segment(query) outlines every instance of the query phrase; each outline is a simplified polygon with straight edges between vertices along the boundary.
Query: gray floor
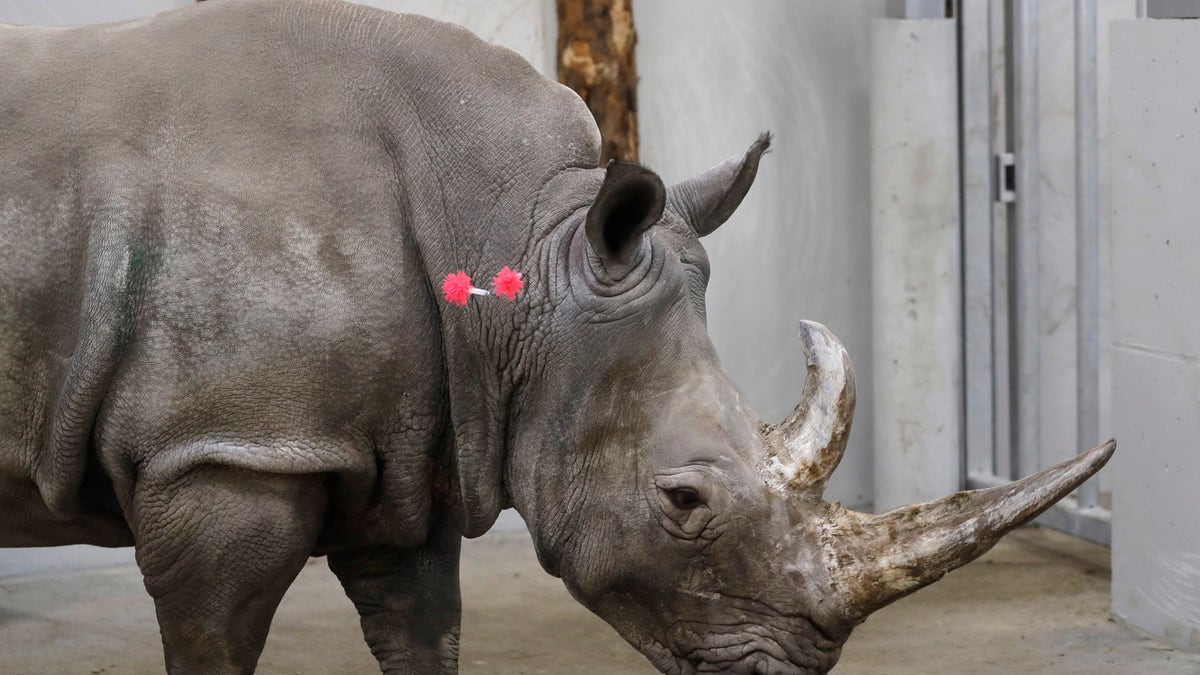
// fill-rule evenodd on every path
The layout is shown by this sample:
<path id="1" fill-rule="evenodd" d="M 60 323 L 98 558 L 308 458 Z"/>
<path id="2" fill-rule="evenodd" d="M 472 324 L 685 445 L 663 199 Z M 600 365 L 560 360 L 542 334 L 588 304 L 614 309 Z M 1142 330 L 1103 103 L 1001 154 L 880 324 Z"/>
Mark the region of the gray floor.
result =
<path id="1" fill-rule="evenodd" d="M 1109 618 L 1107 550 L 1047 530 L 1026 529 L 1009 538 L 983 559 L 951 575 L 938 584 L 877 613 L 850 639 L 837 673 L 927 674 L 932 673 L 1114 673 L 1147 674 L 1200 673 L 1200 656 L 1178 652 L 1120 626 Z M 539 570 L 527 534 L 507 530 L 465 544 L 463 573 L 464 605 L 462 672 L 472 674 L 579 673 L 652 673 L 652 669 L 608 627 L 575 603 L 559 582 Z M 0 579 L 0 673 L 159 673 L 162 668 L 152 604 L 145 595 L 136 569 L 127 564 L 107 569 L 48 573 Z M 332 673 L 377 672 L 359 633 L 353 610 L 321 560 L 308 565 L 280 608 L 259 669 L 263 673 Z"/>

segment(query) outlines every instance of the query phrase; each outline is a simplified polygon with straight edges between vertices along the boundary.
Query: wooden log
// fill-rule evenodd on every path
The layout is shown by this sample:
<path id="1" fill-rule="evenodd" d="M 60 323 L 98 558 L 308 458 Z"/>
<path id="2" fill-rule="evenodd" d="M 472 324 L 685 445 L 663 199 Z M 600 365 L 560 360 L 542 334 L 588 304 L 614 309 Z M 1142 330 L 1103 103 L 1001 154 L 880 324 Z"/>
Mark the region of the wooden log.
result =
<path id="1" fill-rule="evenodd" d="M 558 19 L 558 75 L 560 82 L 576 91 L 586 103 L 596 119 L 603 141 L 601 166 L 611 159 L 638 161 L 637 107 L 635 50 L 636 38 L 631 7 L 632 0 L 556 0 Z"/>

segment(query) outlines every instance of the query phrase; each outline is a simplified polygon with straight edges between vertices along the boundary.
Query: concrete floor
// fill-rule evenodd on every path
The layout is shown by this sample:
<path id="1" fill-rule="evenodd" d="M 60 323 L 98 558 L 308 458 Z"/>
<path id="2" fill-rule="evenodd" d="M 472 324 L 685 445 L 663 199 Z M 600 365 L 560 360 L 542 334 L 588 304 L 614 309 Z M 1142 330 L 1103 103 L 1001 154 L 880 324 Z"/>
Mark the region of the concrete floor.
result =
<path id="1" fill-rule="evenodd" d="M 1200 655 L 1181 653 L 1127 629 L 1110 620 L 1108 550 L 1048 530 L 1027 528 L 1011 536 L 984 558 L 925 590 L 877 613 L 851 637 L 836 673 L 887 673 L 891 675 L 945 673 L 1200 674 Z M 464 616 L 461 670 L 468 674 L 599 673 L 653 673 L 652 668 L 607 626 L 574 602 L 559 582 L 538 568 L 527 534 L 503 531 L 465 544 L 463 563 Z M 161 673 L 161 658 L 152 604 L 143 591 L 137 569 L 125 564 L 116 568 L 0 578 L 0 673 L 108 674 Z M 322 560 L 307 566 L 279 609 L 260 666 L 259 673 L 365 673 L 378 672 L 358 630 L 356 615 Z"/>

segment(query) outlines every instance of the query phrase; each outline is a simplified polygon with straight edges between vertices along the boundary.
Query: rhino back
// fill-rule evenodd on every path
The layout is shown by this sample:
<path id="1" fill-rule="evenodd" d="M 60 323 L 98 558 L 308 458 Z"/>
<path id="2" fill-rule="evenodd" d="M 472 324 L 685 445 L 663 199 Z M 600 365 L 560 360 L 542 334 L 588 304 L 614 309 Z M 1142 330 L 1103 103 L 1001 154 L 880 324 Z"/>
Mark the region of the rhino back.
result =
<path id="1" fill-rule="evenodd" d="M 214 462 L 271 472 L 331 473 L 346 513 L 371 508 L 387 529 L 422 537 L 445 425 L 445 388 L 440 323 L 430 281 L 451 268 L 521 254 L 531 236 L 529 216 L 539 188 L 557 171 L 596 162 L 596 131 L 581 103 L 511 54 L 446 24 L 341 3 L 244 0 L 105 27 L 0 30 L 0 49 L 20 66 L 0 72 L 0 245 L 16 264 L 4 266 L 0 398 L 3 473 L 32 480 L 57 518 L 75 514 L 90 449 L 125 504 L 136 479 L 170 479 L 201 463 Z"/>

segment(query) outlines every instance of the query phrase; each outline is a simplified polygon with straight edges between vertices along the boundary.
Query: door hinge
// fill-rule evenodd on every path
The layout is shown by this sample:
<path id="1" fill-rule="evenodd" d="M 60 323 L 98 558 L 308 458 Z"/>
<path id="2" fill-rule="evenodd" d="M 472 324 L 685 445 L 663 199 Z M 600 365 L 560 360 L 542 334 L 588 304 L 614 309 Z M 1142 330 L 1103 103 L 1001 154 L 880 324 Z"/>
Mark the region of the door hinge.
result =
<path id="1" fill-rule="evenodd" d="M 995 186 L 995 200 L 1003 203 L 1016 202 L 1016 176 L 1015 157 L 1013 153 L 1006 152 L 995 154 L 994 182 Z"/>

